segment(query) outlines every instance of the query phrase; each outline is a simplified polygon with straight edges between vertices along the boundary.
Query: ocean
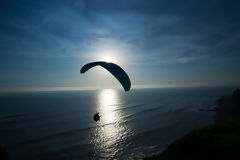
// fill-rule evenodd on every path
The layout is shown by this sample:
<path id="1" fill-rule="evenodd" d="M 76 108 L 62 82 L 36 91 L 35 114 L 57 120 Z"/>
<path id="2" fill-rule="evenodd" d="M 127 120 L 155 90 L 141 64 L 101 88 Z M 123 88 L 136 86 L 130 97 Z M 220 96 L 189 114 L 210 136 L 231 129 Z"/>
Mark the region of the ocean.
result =
<path id="1" fill-rule="evenodd" d="M 201 109 L 210 109 L 215 107 L 215 102 L 220 96 L 231 95 L 234 88 L 217 87 L 203 88 L 179 88 L 139 89 L 133 88 L 130 92 L 125 92 L 121 89 L 85 90 L 77 91 L 54 91 L 0 94 L 0 145 L 4 147 L 7 151 L 9 160 L 67 160 L 112 159 L 139 159 L 160 152 L 169 144 L 180 137 L 187 134 L 192 130 L 215 123 L 214 117 L 215 113 L 199 111 Z M 97 111 L 101 115 L 100 119 L 97 123 L 92 118 Z"/>

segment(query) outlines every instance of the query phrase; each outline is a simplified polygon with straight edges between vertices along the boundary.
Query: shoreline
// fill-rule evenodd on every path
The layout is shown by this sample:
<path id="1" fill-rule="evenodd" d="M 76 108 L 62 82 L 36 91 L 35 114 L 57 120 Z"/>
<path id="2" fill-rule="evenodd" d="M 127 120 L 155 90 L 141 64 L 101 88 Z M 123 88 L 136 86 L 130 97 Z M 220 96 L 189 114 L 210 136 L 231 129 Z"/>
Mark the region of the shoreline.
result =
<path id="1" fill-rule="evenodd" d="M 149 156 L 144 158 L 146 160 L 177 160 L 181 159 L 186 160 L 194 159 L 198 160 L 207 159 L 220 159 L 218 160 L 227 159 L 236 159 L 240 150 L 239 146 L 240 142 L 239 134 L 240 136 L 240 90 L 236 88 L 233 92 L 231 96 L 227 96 L 221 97 L 216 101 L 216 107 L 212 109 L 202 109 L 199 111 L 213 111 L 216 113 L 214 117 L 216 124 L 203 127 L 197 130 L 194 130 L 170 144 L 170 145 L 161 152 L 157 154 Z"/>

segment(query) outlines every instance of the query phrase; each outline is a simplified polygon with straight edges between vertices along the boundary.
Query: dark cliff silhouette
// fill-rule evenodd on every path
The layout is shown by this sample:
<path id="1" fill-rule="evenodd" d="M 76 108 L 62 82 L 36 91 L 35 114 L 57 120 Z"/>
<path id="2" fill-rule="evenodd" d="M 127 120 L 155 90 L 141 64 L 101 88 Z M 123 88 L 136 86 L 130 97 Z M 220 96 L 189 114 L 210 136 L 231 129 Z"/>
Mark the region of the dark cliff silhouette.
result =
<path id="1" fill-rule="evenodd" d="M 216 114 L 215 118 L 217 122 L 221 121 L 230 117 L 235 114 L 239 113 L 240 111 L 240 89 L 235 89 L 237 90 L 234 90 L 231 96 L 226 96 L 222 97 L 216 101 L 217 107 L 213 109 L 216 113 Z"/>
<path id="2" fill-rule="evenodd" d="M 200 129 L 193 131 L 172 143 L 162 152 L 158 154 L 148 157 L 143 159 L 150 160 L 205 160 L 203 159 L 212 160 L 216 159 L 219 160 L 233 160 L 238 159 L 240 151 L 240 129 L 240 90 L 238 89 L 233 92 L 231 96 L 226 96 L 222 97 L 216 101 L 217 107 L 210 110 L 216 112 L 216 117 L 215 117 L 218 122 L 214 125 L 204 127 Z"/>

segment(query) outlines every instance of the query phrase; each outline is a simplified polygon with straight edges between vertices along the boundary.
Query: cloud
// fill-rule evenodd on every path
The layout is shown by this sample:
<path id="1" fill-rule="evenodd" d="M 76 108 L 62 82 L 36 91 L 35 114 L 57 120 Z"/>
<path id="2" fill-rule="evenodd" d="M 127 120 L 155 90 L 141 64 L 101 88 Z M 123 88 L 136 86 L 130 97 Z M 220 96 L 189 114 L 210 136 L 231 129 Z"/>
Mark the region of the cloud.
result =
<path id="1" fill-rule="evenodd" d="M 15 6 L 13 8 L 5 9 L 5 24 L 6 28 L 4 32 L 5 36 L 1 41 L 8 40 L 0 46 L 2 48 L 17 48 L 11 52 L 12 54 L 25 54 L 37 56 L 66 57 L 72 57 L 83 54 L 86 50 L 86 43 L 94 43 L 100 39 L 114 40 L 131 47 L 133 54 L 137 53 L 138 55 L 147 54 L 150 56 L 166 54 L 173 56 L 178 55 L 183 57 L 192 57 L 197 53 L 203 55 L 219 53 L 224 46 L 219 44 L 226 39 L 230 39 L 234 36 L 239 35 L 239 25 L 237 13 L 239 12 L 234 1 L 211 1 L 206 4 L 206 1 L 196 2 L 188 1 L 180 2 L 176 0 L 166 1 L 160 1 L 152 0 L 151 2 L 141 1 L 120 1 L 116 2 L 110 1 L 93 0 L 85 1 L 86 0 L 76 1 L 68 1 L 35 2 L 26 1 L 22 4 L 16 2 L 7 4 Z M 232 43 L 228 45 L 236 49 L 237 43 Z M 222 47 L 212 47 L 217 45 Z M 176 56 L 176 59 L 180 59 Z"/>
<path id="2" fill-rule="evenodd" d="M 180 63 L 188 63 L 193 62 L 197 60 L 201 60 L 206 58 L 206 56 L 191 56 L 187 57 L 182 57 L 178 59 Z"/>

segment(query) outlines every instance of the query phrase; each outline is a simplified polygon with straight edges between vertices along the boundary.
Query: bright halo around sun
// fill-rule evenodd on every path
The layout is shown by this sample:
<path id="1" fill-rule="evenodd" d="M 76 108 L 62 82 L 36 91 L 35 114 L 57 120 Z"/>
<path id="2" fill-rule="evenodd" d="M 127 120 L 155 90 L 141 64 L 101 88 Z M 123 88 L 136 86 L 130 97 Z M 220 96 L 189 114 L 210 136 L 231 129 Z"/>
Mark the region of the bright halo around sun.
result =
<path id="1" fill-rule="evenodd" d="M 103 53 L 99 55 L 99 60 L 102 61 L 110 62 L 114 63 L 118 63 L 119 61 L 118 60 L 119 56 L 117 59 L 117 53 L 108 51 L 104 51 L 106 52 L 101 52 Z"/>
<path id="2" fill-rule="evenodd" d="M 103 61 L 109 62 L 116 63 L 116 60 L 112 57 L 110 56 L 106 56 L 102 58 L 102 62 Z"/>

